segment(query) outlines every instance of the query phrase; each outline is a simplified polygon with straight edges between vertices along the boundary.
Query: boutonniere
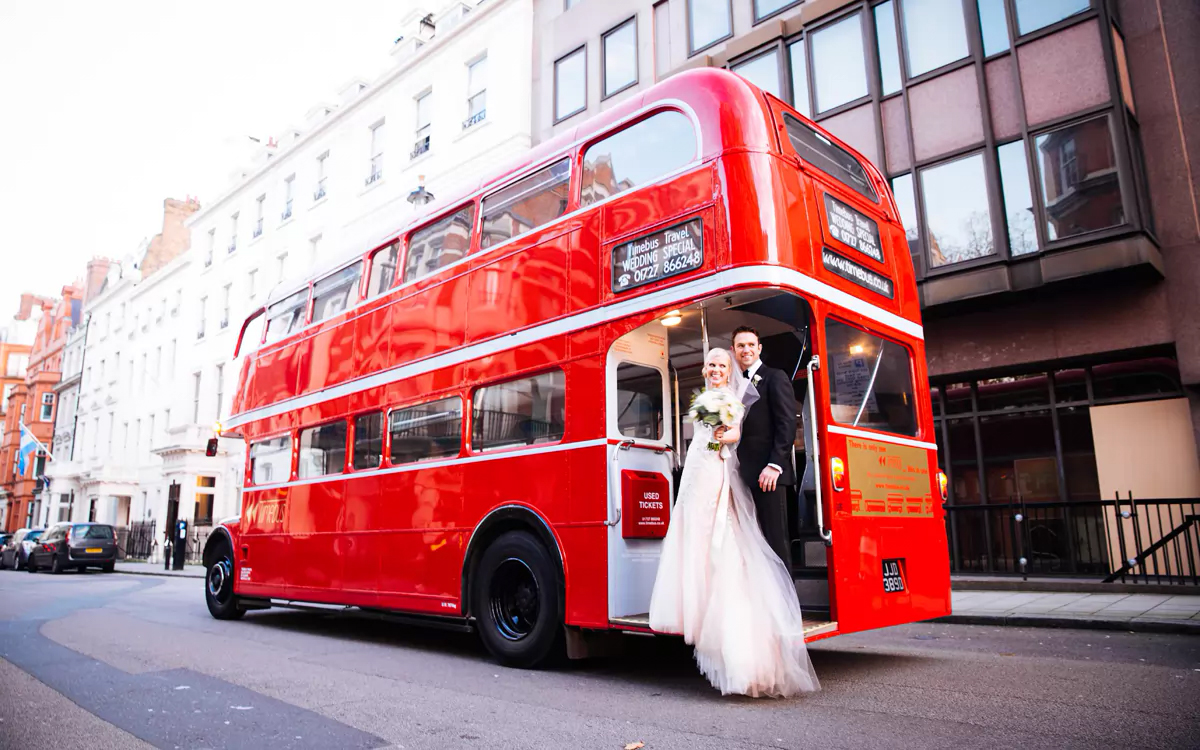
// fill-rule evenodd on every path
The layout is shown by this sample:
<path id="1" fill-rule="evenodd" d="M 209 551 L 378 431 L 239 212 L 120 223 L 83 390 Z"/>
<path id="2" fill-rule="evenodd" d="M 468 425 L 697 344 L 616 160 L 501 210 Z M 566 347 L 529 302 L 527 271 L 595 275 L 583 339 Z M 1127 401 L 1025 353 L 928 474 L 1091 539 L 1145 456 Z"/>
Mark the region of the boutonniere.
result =
<path id="1" fill-rule="evenodd" d="M 758 386 L 761 381 L 761 375 L 755 374 L 751 379 L 751 383 L 756 387 Z"/>

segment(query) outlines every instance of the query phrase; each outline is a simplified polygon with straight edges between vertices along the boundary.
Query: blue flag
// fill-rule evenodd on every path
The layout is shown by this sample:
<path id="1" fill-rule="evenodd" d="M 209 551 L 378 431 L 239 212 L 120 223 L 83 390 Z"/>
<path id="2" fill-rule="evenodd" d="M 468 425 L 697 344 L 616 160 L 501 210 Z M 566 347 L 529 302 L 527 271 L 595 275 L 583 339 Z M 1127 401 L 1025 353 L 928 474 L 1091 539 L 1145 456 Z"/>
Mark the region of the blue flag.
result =
<path id="1" fill-rule="evenodd" d="M 24 477 L 26 472 L 29 460 L 29 456 L 41 445 L 24 424 L 20 423 L 20 440 L 17 459 L 18 476 Z"/>

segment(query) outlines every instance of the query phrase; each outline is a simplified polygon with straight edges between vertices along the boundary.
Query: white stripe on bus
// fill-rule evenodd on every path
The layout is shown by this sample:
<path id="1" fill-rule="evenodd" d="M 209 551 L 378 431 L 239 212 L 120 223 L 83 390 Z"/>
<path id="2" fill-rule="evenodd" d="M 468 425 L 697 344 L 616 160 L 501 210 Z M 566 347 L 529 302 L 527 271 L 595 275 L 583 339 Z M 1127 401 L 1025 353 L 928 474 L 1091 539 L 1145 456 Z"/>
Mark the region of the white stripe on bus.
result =
<path id="1" fill-rule="evenodd" d="M 778 266 L 748 266 L 728 270 L 648 294 L 632 297 L 536 326 L 378 372 L 308 394 L 295 397 L 233 416 L 226 423 L 227 430 L 253 422 L 457 365 L 556 336 L 584 329 L 720 290 L 748 284 L 765 284 L 789 287 L 829 302 L 914 338 L 923 339 L 922 326 L 795 270 Z"/>
<path id="2" fill-rule="evenodd" d="M 284 482 L 256 485 L 246 485 L 243 489 L 247 492 L 254 492 L 309 485 L 333 481 L 350 480 L 474 463 L 507 458 L 513 458 L 606 445 L 607 439 L 594 439 L 590 440 L 534 447 L 523 450 L 513 450 L 440 460 L 419 461 L 399 466 L 370 470 L 330 474 Z"/>
<path id="3" fill-rule="evenodd" d="M 838 434 L 890 443 L 936 451 L 939 449 L 936 444 L 885 434 L 850 428 L 833 425 L 827 427 L 829 433 Z"/>

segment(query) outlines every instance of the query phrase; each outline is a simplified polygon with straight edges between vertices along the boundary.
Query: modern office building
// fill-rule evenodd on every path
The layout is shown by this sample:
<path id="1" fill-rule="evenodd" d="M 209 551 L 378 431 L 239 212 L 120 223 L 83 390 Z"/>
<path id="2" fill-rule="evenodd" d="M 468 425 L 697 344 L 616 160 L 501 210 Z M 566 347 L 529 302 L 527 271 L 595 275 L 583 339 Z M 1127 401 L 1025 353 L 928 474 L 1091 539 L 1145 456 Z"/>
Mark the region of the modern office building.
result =
<path id="1" fill-rule="evenodd" d="M 1200 85 L 1193 51 L 1200 36 L 1200 11 L 1192 0 L 736 0 L 537 0 L 533 127 L 539 140 L 558 134 L 678 71 L 699 66 L 728 67 L 790 104 L 861 151 L 890 178 L 906 229 L 920 287 L 941 459 L 951 478 L 950 529 L 956 571 L 1015 571 L 1023 558 L 1034 571 L 1092 573 L 1117 566 L 1113 496 L 1171 500 L 1156 507 L 1165 535 L 1185 516 L 1179 499 L 1200 497 L 1200 325 L 1200 165 Z"/>

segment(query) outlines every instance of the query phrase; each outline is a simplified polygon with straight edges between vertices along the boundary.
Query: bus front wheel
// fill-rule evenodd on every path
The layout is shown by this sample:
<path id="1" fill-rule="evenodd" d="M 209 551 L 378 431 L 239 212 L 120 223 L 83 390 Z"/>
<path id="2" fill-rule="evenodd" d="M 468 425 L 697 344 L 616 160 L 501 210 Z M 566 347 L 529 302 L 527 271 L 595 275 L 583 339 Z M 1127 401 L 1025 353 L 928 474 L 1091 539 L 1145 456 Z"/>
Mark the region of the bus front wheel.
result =
<path id="1" fill-rule="evenodd" d="M 231 620 L 241 618 L 245 613 L 233 591 L 233 551 L 228 542 L 222 541 L 217 546 L 206 570 L 205 592 L 206 604 L 211 615 L 217 620 Z"/>
<path id="2" fill-rule="evenodd" d="M 521 531 L 510 531 L 501 535 L 484 551 L 472 583 L 472 607 L 481 639 L 488 650 L 499 661 L 512 667 L 533 668 L 545 662 L 562 648 L 562 598 L 557 567 L 544 546 L 531 534 Z"/>

